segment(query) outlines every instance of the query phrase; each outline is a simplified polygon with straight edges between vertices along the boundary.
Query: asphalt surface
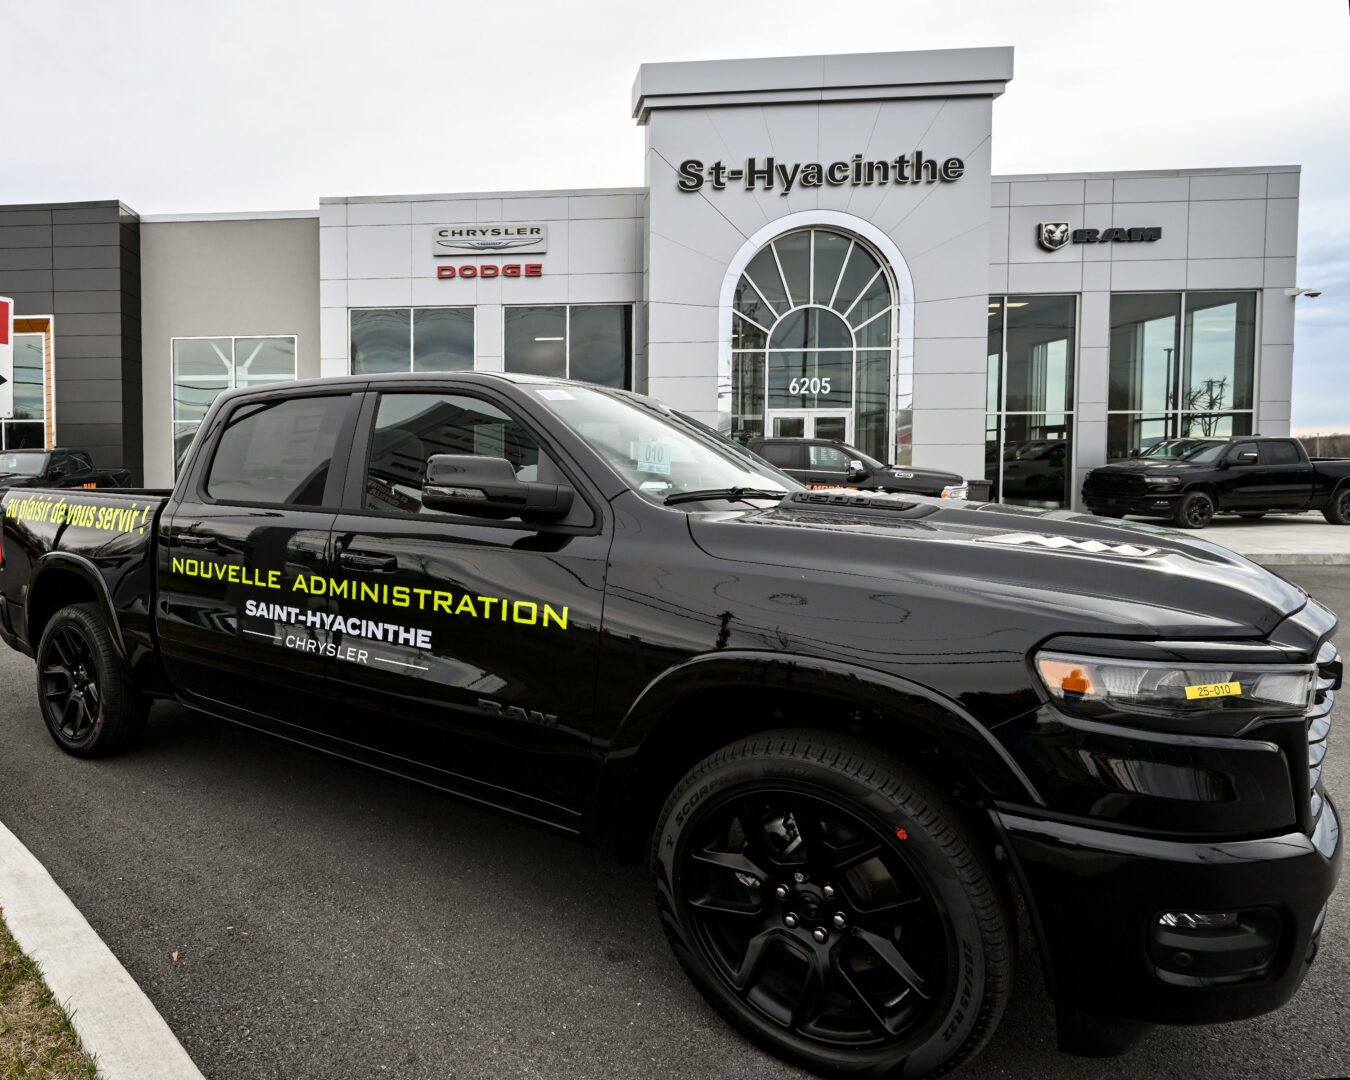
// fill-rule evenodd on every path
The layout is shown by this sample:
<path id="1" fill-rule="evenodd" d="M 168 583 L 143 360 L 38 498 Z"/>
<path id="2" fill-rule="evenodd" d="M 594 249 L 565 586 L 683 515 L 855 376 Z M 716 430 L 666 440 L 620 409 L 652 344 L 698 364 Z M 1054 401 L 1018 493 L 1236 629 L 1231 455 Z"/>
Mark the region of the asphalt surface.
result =
<path id="1" fill-rule="evenodd" d="M 644 869 L 441 795 L 172 707 L 158 706 L 141 749 L 105 762 L 82 762 L 62 754 L 46 734 L 34 703 L 32 661 L 0 648 L 0 817 L 44 864 L 148 995 L 210 1080 L 398 1078 L 804 1077 L 746 1043 L 706 1007 L 673 962 L 655 918 Z M 1344 883 L 1333 899 L 1321 954 L 1299 995 L 1283 1011 L 1250 1021 L 1206 1028 L 1158 1028 L 1129 1057 L 1103 1061 L 1066 1057 L 1054 1050 L 1054 1022 L 1029 937 L 1023 935 L 1014 1001 L 990 1047 L 957 1074 L 964 1078 L 1297 1080 L 1350 1075 L 1350 891 Z M 1280 568 L 1335 609 L 1350 614 L 1350 572 L 1343 566 Z M 1326 777 L 1339 806 L 1350 810 L 1350 750 L 1336 734 L 1350 719 L 1339 705 Z"/>

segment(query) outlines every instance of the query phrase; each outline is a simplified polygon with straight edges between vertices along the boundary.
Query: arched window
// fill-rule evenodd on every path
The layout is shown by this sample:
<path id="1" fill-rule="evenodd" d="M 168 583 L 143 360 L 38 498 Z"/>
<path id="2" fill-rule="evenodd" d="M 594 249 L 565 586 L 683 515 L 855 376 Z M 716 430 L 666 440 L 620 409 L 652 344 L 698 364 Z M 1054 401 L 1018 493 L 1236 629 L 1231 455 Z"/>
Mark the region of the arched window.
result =
<path id="1" fill-rule="evenodd" d="M 889 437 L 895 312 L 894 287 L 883 261 L 857 238 L 825 228 L 807 228 L 787 233 L 771 241 L 751 259 L 735 287 L 732 318 L 732 433 L 840 438 L 887 462 L 897 458 Z"/>

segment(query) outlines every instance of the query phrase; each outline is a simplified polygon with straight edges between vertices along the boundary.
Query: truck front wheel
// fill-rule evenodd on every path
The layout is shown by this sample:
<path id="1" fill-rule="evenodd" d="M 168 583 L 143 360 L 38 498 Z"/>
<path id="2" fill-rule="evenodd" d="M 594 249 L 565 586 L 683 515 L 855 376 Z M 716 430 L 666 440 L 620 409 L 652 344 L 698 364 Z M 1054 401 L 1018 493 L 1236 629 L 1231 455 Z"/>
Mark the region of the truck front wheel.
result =
<path id="1" fill-rule="evenodd" d="M 62 608 L 47 622 L 36 654 L 38 702 L 50 734 L 63 750 L 80 757 L 101 757 L 129 747 L 141 735 L 148 712 L 148 700 L 131 684 L 123 661 L 114 644 L 97 605 L 85 603 Z"/>
<path id="2" fill-rule="evenodd" d="M 1330 501 L 1323 511 L 1324 518 L 1330 523 L 1338 525 L 1350 525 L 1350 484 L 1344 485 L 1334 492 Z"/>
<path id="3" fill-rule="evenodd" d="M 1217 508 L 1213 497 L 1205 491 L 1193 491 L 1183 496 L 1174 512 L 1173 521 L 1178 528 L 1202 529 L 1212 520 Z"/>
<path id="4" fill-rule="evenodd" d="M 705 998 L 740 1031 L 772 1052 L 816 1071 L 836 1075 L 917 1077 L 952 1067 L 978 1050 L 996 1029 L 1012 985 L 1011 918 L 991 860 L 958 807 L 909 768 L 864 744 L 815 731 L 765 734 L 728 746 L 701 762 L 682 779 L 664 808 L 653 839 L 652 868 L 660 917 L 677 958 Z"/>

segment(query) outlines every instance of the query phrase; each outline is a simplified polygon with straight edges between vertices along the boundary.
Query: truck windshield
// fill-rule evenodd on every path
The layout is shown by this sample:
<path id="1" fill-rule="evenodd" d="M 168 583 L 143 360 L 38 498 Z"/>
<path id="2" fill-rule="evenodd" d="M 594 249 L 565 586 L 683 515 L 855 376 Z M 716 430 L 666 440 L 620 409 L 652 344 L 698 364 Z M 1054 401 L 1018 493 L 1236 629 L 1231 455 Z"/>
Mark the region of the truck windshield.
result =
<path id="1" fill-rule="evenodd" d="M 46 455 L 45 451 L 21 451 L 0 453 L 0 474 L 8 475 L 35 476 L 41 474 Z"/>
<path id="2" fill-rule="evenodd" d="M 770 497 L 803 489 L 802 485 L 706 426 L 690 420 L 650 399 L 585 387 L 558 384 L 533 388 L 538 399 L 609 463 L 634 491 L 654 502 L 665 503 L 669 497 L 702 492 L 725 494 L 743 488 Z"/>
<path id="3" fill-rule="evenodd" d="M 1182 460 L 1194 463 L 1208 463 L 1218 460 L 1229 443 L 1223 441 L 1188 439 L 1173 439 L 1160 442 L 1144 451 L 1140 456 L 1147 458 L 1160 458 Z"/>

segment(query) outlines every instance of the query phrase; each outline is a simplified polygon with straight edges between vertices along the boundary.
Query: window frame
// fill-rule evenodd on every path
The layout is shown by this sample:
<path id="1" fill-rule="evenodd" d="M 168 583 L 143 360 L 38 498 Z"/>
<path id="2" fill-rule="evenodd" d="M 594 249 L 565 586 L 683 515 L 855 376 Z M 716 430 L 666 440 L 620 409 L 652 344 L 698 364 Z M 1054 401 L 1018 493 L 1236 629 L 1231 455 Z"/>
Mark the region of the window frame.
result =
<path id="1" fill-rule="evenodd" d="M 594 488 L 583 470 L 577 467 L 544 425 L 535 420 L 512 400 L 491 387 L 457 382 L 419 381 L 417 375 L 434 377 L 437 373 L 415 373 L 410 381 L 358 388 L 354 393 L 361 401 L 348 437 L 349 455 L 339 509 L 340 513 L 396 522 L 434 524 L 582 535 L 599 535 L 606 519 L 602 509 L 609 504 Z M 541 453 L 546 453 L 572 486 L 576 499 L 586 502 L 593 518 L 590 525 L 526 522 L 516 518 L 494 519 L 444 513 L 433 516 L 392 510 L 371 509 L 364 504 L 371 452 L 378 416 L 379 400 L 382 394 L 434 394 L 462 396 L 478 399 L 505 413 L 534 437 Z"/>
<path id="2" fill-rule="evenodd" d="M 562 308 L 564 312 L 564 355 L 565 371 L 561 378 L 571 379 L 571 352 L 572 340 L 571 313 L 574 308 L 625 307 L 629 309 L 629 336 L 624 385 L 609 388 L 633 392 L 637 349 L 637 334 L 636 303 L 632 301 L 589 301 L 582 303 L 537 303 L 501 304 L 502 370 L 509 374 L 527 374 L 522 372 L 513 372 L 507 367 L 506 338 L 507 310 L 525 308 Z M 587 385 L 606 386 L 599 383 L 587 383 Z M 556 376 L 539 376 L 550 379 Z"/>
<path id="3" fill-rule="evenodd" d="M 988 396 L 988 369 L 986 365 L 985 382 L 986 448 L 990 429 L 989 418 L 994 418 L 995 441 L 998 448 L 996 477 L 987 477 L 1000 505 L 1033 505 L 1025 502 L 1008 503 L 1004 489 L 1004 470 L 1007 421 L 1009 417 L 1041 417 L 1064 416 L 1065 439 L 1061 440 L 1066 445 L 1065 482 L 1060 509 L 1072 509 L 1076 498 L 1075 480 L 1079 431 L 1079 396 L 1081 389 L 1082 348 L 1081 343 L 1083 298 L 1082 293 L 1017 293 L 1009 291 L 999 294 L 989 293 L 989 301 L 999 300 L 1000 316 L 1000 347 L 995 411 L 990 411 Z M 1011 298 L 1067 298 L 1073 301 L 1073 331 L 1069 339 L 1073 351 L 1072 362 L 1066 366 L 1066 376 L 1071 379 L 1072 390 L 1063 409 L 1013 410 L 1006 409 L 1008 378 L 1008 315 Z"/>
<path id="4" fill-rule="evenodd" d="M 232 335 L 226 334 L 176 335 L 170 337 L 169 374 L 169 392 L 170 454 L 173 464 L 173 476 L 176 483 L 180 475 L 181 465 L 176 450 L 179 425 L 195 424 L 199 429 L 209 416 L 217 397 L 237 389 L 237 366 L 235 356 L 235 344 L 238 339 L 250 339 L 291 340 L 293 348 L 294 364 L 292 377 L 285 380 L 277 380 L 276 385 L 281 386 L 296 382 L 299 377 L 299 334 L 288 334 L 241 333 Z M 174 367 L 174 355 L 175 343 L 182 341 L 214 341 L 224 339 L 230 340 L 230 385 L 219 390 L 201 420 L 179 420 L 174 417 L 177 382 Z M 259 389 L 255 386 L 249 389 Z"/>
<path id="5" fill-rule="evenodd" d="M 1179 300 L 1177 311 L 1176 352 L 1169 375 L 1169 389 L 1173 403 L 1171 408 L 1153 409 L 1110 409 L 1109 388 L 1106 413 L 1107 438 L 1105 463 L 1128 460 L 1128 456 L 1114 458 L 1110 456 L 1110 424 L 1113 417 L 1161 420 L 1165 426 L 1164 439 L 1190 437 L 1247 438 L 1258 434 L 1259 426 L 1262 345 L 1263 289 L 1186 289 L 1165 290 L 1112 290 L 1108 295 L 1108 327 L 1110 327 L 1110 298 L 1117 296 L 1177 296 Z M 1251 404 L 1249 408 L 1227 408 L 1206 410 L 1180 407 L 1181 387 L 1188 358 L 1187 316 L 1190 311 L 1189 297 L 1196 296 L 1231 295 L 1248 294 L 1253 298 L 1251 351 L 1252 363 L 1250 382 Z M 1247 432 L 1233 432 L 1230 436 L 1183 434 L 1182 428 L 1187 419 L 1195 417 L 1236 418 L 1244 416 L 1249 420 Z M 1109 387 L 1111 360 L 1108 337 L 1107 374 Z"/>
<path id="6" fill-rule="evenodd" d="M 202 424 L 210 423 L 207 439 L 186 477 L 179 477 L 184 496 L 178 505 L 191 500 L 209 506 L 269 509 L 284 509 L 295 512 L 336 513 L 340 510 L 352 451 L 351 442 L 360 412 L 361 387 L 318 386 L 299 392 L 281 383 L 276 390 L 254 391 L 222 404 L 216 399 Z M 310 505 L 257 501 L 238 501 L 215 498 L 208 493 L 206 486 L 225 431 L 229 428 L 231 418 L 239 409 L 275 400 L 286 401 L 313 397 L 347 397 L 348 403 L 337 432 L 334 454 L 321 503 Z"/>
<path id="7" fill-rule="evenodd" d="M 378 374 L 399 375 L 453 374 L 459 371 L 472 371 L 477 369 L 478 352 L 479 304 L 431 304 L 418 305 L 348 306 L 346 323 L 347 341 L 347 374 L 362 377 Z M 383 372 L 355 372 L 355 359 L 352 353 L 352 314 L 356 311 L 407 311 L 409 315 L 408 347 L 407 351 L 408 365 L 407 371 Z M 415 360 L 415 344 L 416 312 L 425 310 L 459 310 L 471 312 L 472 321 L 472 341 L 469 367 L 444 371 L 416 371 L 413 367 Z"/>

